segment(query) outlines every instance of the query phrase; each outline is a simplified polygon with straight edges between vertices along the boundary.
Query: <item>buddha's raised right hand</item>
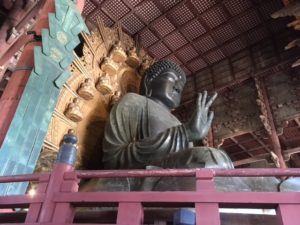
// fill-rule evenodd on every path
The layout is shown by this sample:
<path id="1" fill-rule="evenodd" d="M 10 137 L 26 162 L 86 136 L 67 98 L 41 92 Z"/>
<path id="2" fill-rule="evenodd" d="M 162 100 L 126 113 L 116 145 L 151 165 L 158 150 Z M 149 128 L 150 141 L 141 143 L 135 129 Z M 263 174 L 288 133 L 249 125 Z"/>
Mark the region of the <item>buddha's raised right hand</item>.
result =
<path id="1" fill-rule="evenodd" d="M 204 93 L 199 93 L 198 95 L 196 108 L 189 121 L 184 125 L 186 129 L 189 141 L 194 141 L 203 139 L 207 135 L 211 125 L 214 115 L 213 111 L 209 111 L 209 109 L 213 102 L 216 98 L 217 97 L 217 93 L 216 93 L 212 96 L 211 97 L 207 96 L 207 91 L 204 91 Z"/>

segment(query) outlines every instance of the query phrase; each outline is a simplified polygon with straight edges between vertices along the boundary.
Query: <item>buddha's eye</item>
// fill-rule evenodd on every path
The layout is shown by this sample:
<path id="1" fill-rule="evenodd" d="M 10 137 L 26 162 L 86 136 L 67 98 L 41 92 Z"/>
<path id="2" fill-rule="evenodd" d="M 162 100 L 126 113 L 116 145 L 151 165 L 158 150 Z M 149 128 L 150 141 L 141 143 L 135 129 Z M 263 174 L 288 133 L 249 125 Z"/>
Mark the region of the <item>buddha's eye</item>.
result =
<path id="1" fill-rule="evenodd" d="M 174 86 L 173 89 L 174 91 L 180 94 L 181 92 L 182 91 L 178 88 Z"/>

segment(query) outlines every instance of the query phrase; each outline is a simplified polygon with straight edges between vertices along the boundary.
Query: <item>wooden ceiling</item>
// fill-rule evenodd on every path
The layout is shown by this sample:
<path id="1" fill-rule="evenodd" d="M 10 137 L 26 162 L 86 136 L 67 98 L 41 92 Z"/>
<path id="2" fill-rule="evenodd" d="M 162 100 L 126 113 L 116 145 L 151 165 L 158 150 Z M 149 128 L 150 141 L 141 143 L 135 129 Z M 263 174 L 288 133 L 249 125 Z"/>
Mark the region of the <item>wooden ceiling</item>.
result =
<path id="1" fill-rule="evenodd" d="M 300 162 L 296 153 L 300 151 L 300 128 L 299 119 L 300 115 L 299 90 L 300 83 L 299 79 L 300 71 L 290 67 L 299 54 L 299 48 L 294 48 L 285 52 L 284 47 L 298 36 L 297 32 L 287 27 L 288 23 L 292 21 L 292 17 L 272 19 L 271 14 L 283 8 L 283 0 L 209 0 L 204 1 L 194 0 L 86 0 L 83 13 L 88 23 L 95 24 L 97 17 L 101 18 L 107 26 L 111 27 L 120 22 L 124 31 L 133 37 L 138 36 L 141 44 L 151 56 L 157 59 L 169 59 L 179 64 L 188 76 L 186 86 L 183 93 L 182 104 L 175 113 L 181 120 L 185 121 L 192 111 L 197 93 L 205 90 L 219 92 L 219 96 L 214 106 L 215 118 L 211 138 L 212 145 L 225 149 L 237 166 L 252 166 L 256 167 L 275 166 L 276 160 L 272 152 L 276 152 L 274 148 L 274 132 L 280 143 L 280 150 L 284 159 L 291 167 Z M 266 96 L 271 118 L 267 115 L 268 123 L 273 124 L 272 138 L 263 119 L 265 109 L 258 103 L 259 98 L 257 85 L 258 79 L 267 88 Z M 292 154 L 293 161 L 289 160 Z"/>
<path id="2" fill-rule="evenodd" d="M 180 64 L 185 71 L 187 75 L 195 74 L 203 69 L 216 63 L 264 39 L 274 42 L 277 35 L 285 31 L 288 19 L 271 19 L 270 14 L 284 7 L 281 0 L 212 0 L 208 1 L 190 0 L 180 1 L 182 0 L 118 0 L 114 1 L 108 0 L 87 0 L 83 13 L 90 22 L 95 23 L 97 17 L 102 18 L 107 26 L 112 26 L 119 21 L 122 23 L 124 30 L 133 36 L 138 35 L 142 46 L 147 49 L 150 54 L 157 59 L 166 58 L 170 59 Z"/>
<path id="3" fill-rule="evenodd" d="M 242 81 L 250 77 L 254 73 L 266 68 L 262 65 L 266 62 L 268 66 L 275 65 L 274 60 L 270 62 L 261 57 L 262 48 L 277 57 L 276 62 L 289 59 L 296 51 L 284 52 L 284 45 L 295 38 L 297 34 L 291 29 L 287 29 L 286 25 L 292 19 L 286 18 L 272 19 L 270 15 L 283 7 L 282 0 L 212 0 L 208 1 L 188 0 L 119 0 L 115 1 L 107 0 L 87 0 L 84 9 L 83 14 L 89 22 L 96 23 L 96 17 L 102 18 L 106 25 L 112 27 L 119 21 L 126 32 L 132 36 L 138 36 L 141 44 L 148 52 L 152 56 L 157 59 L 169 59 L 179 64 L 189 77 L 182 99 L 183 104 L 194 100 L 198 92 L 205 89 L 219 91 L 223 88 Z M 248 58 L 242 59 L 235 54 L 245 51 Z M 242 74 L 241 70 L 244 65 L 248 70 Z"/>

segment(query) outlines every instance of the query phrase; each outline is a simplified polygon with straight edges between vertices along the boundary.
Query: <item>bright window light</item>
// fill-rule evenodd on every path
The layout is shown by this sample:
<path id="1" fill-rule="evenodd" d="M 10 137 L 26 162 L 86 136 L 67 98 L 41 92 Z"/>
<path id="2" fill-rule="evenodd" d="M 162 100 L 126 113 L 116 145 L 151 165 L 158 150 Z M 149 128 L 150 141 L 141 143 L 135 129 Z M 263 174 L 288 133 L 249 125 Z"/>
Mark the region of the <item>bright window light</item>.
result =
<path id="1" fill-rule="evenodd" d="M 28 192 L 29 195 L 33 197 L 36 193 L 36 190 L 34 189 L 30 189 Z"/>
<path id="2" fill-rule="evenodd" d="M 244 209 L 228 208 L 221 208 L 220 207 L 219 212 L 224 213 L 233 213 L 244 214 L 248 214 L 265 215 L 276 215 L 276 213 L 274 209 Z"/>

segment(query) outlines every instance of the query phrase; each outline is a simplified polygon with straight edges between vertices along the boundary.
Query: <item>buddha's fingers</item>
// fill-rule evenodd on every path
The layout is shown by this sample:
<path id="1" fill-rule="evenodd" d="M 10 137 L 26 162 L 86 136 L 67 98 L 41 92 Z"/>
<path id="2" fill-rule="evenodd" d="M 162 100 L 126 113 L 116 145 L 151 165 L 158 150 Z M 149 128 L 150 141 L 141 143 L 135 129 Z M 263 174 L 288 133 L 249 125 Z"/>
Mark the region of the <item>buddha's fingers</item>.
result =
<path id="1" fill-rule="evenodd" d="M 218 94 L 215 92 L 213 96 L 210 98 L 206 104 L 206 106 L 205 106 L 207 110 L 209 107 L 210 107 L 216 98 Z"/>

